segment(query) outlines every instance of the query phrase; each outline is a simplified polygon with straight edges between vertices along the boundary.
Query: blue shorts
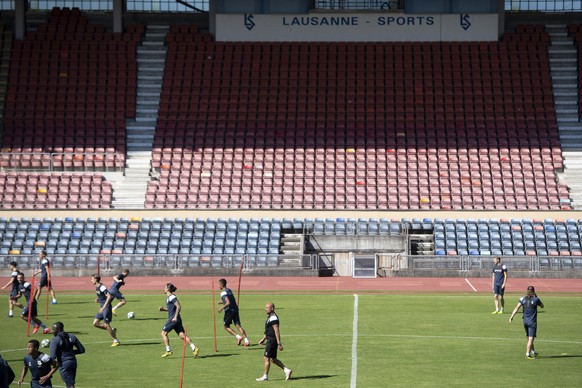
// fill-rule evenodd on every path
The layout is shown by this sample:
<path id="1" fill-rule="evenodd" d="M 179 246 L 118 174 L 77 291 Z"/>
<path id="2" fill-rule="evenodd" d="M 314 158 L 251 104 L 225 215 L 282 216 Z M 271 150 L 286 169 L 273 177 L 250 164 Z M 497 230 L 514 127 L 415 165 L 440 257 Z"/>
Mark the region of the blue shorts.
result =
<path id="1" fill-rule="evenodd" d="M 47 381 L 43 384 L 40 383 L 39 380 L 31 380 L 30 386 L 32 387 L 30 388 L 52 388 L 52 382 L 50 378 L 48 381 Z"/>
<path id="2" fill-rule="evenodd" d="M 59 369 L 60 374 L 62 379 L 66 386 L 71 386 L 75 385 L 77 365 L 77 363 L 73 361 L 62 362 L 64 363 Z"/>
<path id="3" fill-rule="evenodd" d="M 502 287 L 502 284 L 494 284 L 493 288 L 493 292 L 494 294 L 503 296 L 504 294 L 504 287 Z"/>
<path id="4" fill-rule="evenodd" d="M 48 277 L 49 276 L 43 276 L 40 280 L 39 284 L 39 288 L 47 287 L 48 285 L 48 288 L 51 288 L 51 282 L 49 282 Z"/>
<path id="5" fill-rule="evenodd" d="M 37 315 L 37 303 L 35 302 L 32 303 L 31 317 L 36 317 Z M 28 315 L 29 310 L 30 306 L 30 303 L 25 306 L 24 307 L 21 313 L 22 316 L 27 317 Z"/>
<path id="6" fill-rule="evenodd" d="M 112 310 L 110 305 L 104 309 L 102 313 L 100 313 L 98 312 L 94 318 L 100 321 L 102 320 L 106 323 L 109 324 L 112 320 Z"/>
<path id="7" fill-rule="evenodd" d="M 111 295 L 116 299 L 120 300 L 124 299 L 124 297 L 122 293 L 117 289 L 110 289 L 112 290 L 108 290 Z"/>
<path id="8" fill-rule="evenodd" d="M 537 331 L 537 324 L 528 323 L 524 322 L 524 327 L 526 334 L 526 336 L 531 337 L 536 337 Z"/>
<path id="9" fill-rule="evenodd" d="M 170 320 L 169 319 L 163 327 L 162 330 L 163 331 L 167 333 L 171 332 L 172 330 L 176 332 L 177 334 L 184 333 L 185 331 L 183 327 L 181 319 L 174 322 Z"/>
<path id="10" fill-rule="evenodd" d="M 16 290 L 11 290 L 10 295 L 10 299 L 15 300 L 16 300 L 20 297 L 18 296 L 19 292 L 17 288 Z"/>
<path id="11" fill-rule="evenodd" d="M 236 325 L 240 325 L 240 319 L 238 309 L 237 311 L 233 311 L 229 310 L 224 313 L 224 327 L 228 327 L 233 323 Z"/>

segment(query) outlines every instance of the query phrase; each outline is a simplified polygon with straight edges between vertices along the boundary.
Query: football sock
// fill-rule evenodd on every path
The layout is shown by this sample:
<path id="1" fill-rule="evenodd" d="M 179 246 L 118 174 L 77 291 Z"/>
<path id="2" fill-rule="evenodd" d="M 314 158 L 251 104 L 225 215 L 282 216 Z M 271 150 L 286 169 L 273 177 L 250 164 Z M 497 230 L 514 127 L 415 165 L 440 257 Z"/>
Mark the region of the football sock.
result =
<path id="1" fill-rule="evenodd" d="M 196 347 L 193 343 L 191 344 L 190 345 L 190 346 L 192 350 L 193 351 L 194 351 Z"/>
<path id="2" fill-rule="evenodd" d="M 171 350 L 170 346 L 166 346 L 166 351 L 168 352 L 172 351 Z"/>
<path id="3" fill-rule="evenodd" d="M 239 339 L 243 338 L 238 334 L 236 334 L 236 338 Z"/>

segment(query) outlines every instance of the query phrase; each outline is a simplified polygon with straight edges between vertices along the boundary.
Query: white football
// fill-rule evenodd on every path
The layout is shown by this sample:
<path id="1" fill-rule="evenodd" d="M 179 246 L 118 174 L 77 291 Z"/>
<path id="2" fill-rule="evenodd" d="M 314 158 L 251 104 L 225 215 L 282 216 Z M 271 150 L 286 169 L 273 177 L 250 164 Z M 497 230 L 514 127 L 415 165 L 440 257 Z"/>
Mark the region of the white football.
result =
<path id="1" fill-rule="evenodd" d="M 45 338 L 41 342 L 41 346 L 44 348 L 48 348 L 50 344 L 50 340 Z"/>
<path id="2" fill-rule="evenodd" d="M 128 319 L 134 319 L 135 317 L 135 313 L 133 312 L 128 312 L 127 315 Z"/>

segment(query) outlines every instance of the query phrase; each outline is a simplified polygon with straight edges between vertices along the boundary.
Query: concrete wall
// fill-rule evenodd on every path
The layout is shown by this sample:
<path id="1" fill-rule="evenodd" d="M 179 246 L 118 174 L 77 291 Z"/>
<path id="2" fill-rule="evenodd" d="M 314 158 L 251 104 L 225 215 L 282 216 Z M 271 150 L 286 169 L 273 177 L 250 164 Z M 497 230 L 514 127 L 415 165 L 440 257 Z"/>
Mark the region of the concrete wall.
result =
<path id="1" fill-rule="evenodd" d="M 407 251 L 407 242 L 406 237 L 401 235 L 387 236 L 366 236 L 362 235 L 358 236 L 332 235 L 311 235 L 306 237 L 306 252 L 317 251 L 322 251 L 327 253 L 346 252 L 368 252 L 403 253 Z"/>

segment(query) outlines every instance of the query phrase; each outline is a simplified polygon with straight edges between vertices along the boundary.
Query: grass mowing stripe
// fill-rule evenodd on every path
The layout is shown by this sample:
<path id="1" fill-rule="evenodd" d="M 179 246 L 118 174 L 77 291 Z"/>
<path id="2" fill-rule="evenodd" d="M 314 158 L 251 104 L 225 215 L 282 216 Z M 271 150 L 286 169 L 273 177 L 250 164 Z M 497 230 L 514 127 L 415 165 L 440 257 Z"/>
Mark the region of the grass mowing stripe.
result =
<path id="1" fill-rule="evenodd" d="M 353 323 L 352 342 L 352 358 L 351 381 L 351 385 L 350 383 L 351 388 L 355 388 L 357 381 L 357 353 L 358 331 L 358 295 L 354 293 L 354 309 L 353 307 L 354 313 Z"/>

